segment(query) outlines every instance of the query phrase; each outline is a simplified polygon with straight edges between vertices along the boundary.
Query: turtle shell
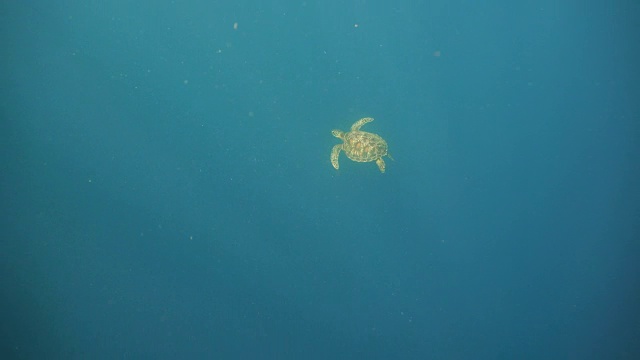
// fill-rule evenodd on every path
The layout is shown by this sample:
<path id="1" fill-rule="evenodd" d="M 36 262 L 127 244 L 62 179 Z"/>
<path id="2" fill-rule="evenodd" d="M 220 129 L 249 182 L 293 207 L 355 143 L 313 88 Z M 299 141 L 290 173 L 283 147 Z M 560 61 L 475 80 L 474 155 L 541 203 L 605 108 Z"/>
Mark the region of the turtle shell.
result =
<path id="1" fill-rule="evenodd" d="M 347 157 L 356 162 L 369 162 L 374 161 L 386 155 L 387 155 L 388 147 L 386 141 L 376 134 L 362 131 L 352 131 L 345 134 L 343 149 Z"/>

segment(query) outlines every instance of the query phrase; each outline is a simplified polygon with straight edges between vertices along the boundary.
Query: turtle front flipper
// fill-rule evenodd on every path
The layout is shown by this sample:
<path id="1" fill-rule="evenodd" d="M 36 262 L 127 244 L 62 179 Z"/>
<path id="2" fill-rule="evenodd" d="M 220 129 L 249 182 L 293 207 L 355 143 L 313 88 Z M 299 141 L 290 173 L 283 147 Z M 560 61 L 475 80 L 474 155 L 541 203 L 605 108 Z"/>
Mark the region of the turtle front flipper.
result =
<path id="1" fill-rule="evenodd" d="M 351 128 L 351 131 L 357 131 L 365 124 L 370 122 L 374 120 L 374 119 L 370 117 L 365 117 L 367 118 L 363 118 L 354 123 Z"/>
<path id="2" fill-rule="evenodd" d="M 342 151 L 343 144 L 337 144 L 332 148 L 331 157 L 331 162 L 334 168 L 337 170 L 339 169 L 339 164 L 338 160 L 341 149 Z"/>
<path id="3" fill-rule="evenodd" d="M 386 165 L 383 159 L 382 158 L 378 158 L 376 161 L 376 163 L 378 167 L 382 174 L 383 173 L 385 172 Z"/>

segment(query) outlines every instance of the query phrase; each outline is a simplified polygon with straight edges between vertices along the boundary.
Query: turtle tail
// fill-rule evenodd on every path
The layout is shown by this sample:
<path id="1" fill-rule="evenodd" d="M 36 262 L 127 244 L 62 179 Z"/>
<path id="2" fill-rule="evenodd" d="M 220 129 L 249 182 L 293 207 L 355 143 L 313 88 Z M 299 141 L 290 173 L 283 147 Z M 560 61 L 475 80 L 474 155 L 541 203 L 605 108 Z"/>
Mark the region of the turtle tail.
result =
<path id="1" fill-rule="evenodd" d="M 387 156 L 392 160 L 395 161 L 395 160 L 388 151 L 386 155 Z"/>

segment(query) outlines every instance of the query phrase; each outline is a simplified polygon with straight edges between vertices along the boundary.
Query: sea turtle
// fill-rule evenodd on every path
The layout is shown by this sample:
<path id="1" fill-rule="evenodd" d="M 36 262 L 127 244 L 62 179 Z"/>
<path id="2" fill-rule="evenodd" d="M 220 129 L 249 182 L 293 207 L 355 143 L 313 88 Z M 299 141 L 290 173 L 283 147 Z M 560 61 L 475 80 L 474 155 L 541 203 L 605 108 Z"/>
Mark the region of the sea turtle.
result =
<path id="1" fill-rule="evenodd" d="M 363 125 L 374 120 L 373 118 L 367 117 L 359 120 L 353 124 L 349 132 L 345 132 L 338 130 L 332 130 L 332 135 L 344 141 L 344 143 L 335 145 L 332 150 L 331 155 L 331 163 L 335 169 L 339 169 L 339 164 L 338 160 L 341 149 L 343 150 L 348 158 L 357 162 L 368 162 L 375 161 L 380 171 L 383 173 L 385 172 L 385 163 L 382 157 L 387 156 L 391 157 L 388 153 L 388 147 L 386 141 L 376 134 L 359 130 Z"/>

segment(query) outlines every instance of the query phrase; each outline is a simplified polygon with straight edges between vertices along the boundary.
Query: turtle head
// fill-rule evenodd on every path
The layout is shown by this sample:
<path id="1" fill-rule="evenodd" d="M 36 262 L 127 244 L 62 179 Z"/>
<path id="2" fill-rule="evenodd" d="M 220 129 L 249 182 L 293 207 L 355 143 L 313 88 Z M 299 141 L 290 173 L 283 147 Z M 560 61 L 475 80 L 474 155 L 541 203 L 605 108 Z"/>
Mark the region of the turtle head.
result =
<path id="1" fill-rule="evenodd" d="M 340 130 L 335 129 L 333 130 L 332 131 L 332 135 L 340 139 L 344 139 L 344 132 Z"/>

